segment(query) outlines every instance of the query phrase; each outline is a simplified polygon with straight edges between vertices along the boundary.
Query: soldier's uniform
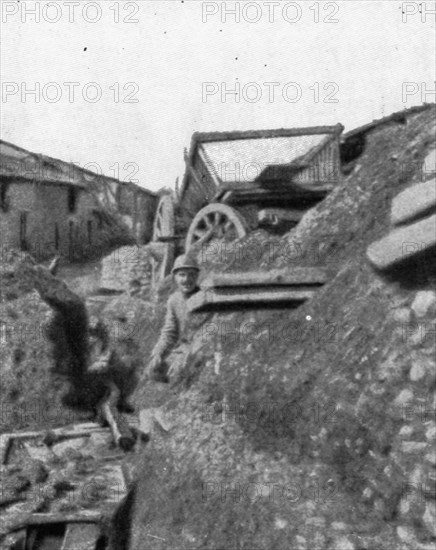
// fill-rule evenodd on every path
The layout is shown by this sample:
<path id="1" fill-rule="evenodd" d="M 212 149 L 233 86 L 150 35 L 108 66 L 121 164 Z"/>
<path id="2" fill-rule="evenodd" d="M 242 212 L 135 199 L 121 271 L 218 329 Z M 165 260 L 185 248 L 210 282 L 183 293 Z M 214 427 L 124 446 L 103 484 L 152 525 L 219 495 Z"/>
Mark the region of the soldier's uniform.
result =
<path id="1" fill-rule="evenodd" d="M 169 366 L 172 372 L 178 372 L 183 369 L 184 364 L 188 356 L 190 344 L 190 334 L 193 327 L 192 319 L 187 307 L 187 301 L 200 289 L 196 285 L 189 293 L 185 293 L 180 290 L 175 291 L 168 299 L 164 324 L 161 330 L 160 336 L 152 352 L 152 368 L 150 373 L 155 379 L 168 382 L 167 373 Z M 173 270 L 173 274 L 180 269 L 199 269 L 195 261 L 191 259 L 188 260 L 186 256 L 181 256 L 176 261 Z M 157 367 L 153 361 L 160 364 Z"/>

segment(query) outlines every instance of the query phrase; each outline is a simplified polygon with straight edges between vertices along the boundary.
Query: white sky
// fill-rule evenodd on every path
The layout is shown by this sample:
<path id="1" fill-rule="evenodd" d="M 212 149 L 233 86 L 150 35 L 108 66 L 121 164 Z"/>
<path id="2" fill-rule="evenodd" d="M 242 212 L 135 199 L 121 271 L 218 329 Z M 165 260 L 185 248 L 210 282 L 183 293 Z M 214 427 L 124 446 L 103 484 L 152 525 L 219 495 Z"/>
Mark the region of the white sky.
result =
<path id="1" fill-rule="evenodd" d="M 279 2 L 203 2 L 199 0 L 82 1 L 76 3 L 60 0 L 54 2 L 12 1 L 2 0 L 2 37 L 1 74 L 3 83 L 1 100 L 2 138 L 30 150 L 93 168 L 89 163 L 97 163 L 105 174 L 114 176 L 118 164 L 120 179 L 129 180 L 129 175 L 141 185 L 156 190 L 163 186 L 173 187 L 175 178 L 183 173 L 183 148 L 188 146 L 193 132 L 258 129 L 343 123 L 347 130 L 403 108 L 421 104 L 426 89 L 426 102 L 435 102 L 435 72 L 435 16 L 436 2 L 421 2 L 425 13 L 419 13 L 416 2 L 380 1 L 321 1 Z M 81 93 L 90 82 L 96 83 L 102 94 L 97 103 L 84 99 Z M 230 93 L 222 99 L 220 91 L 233 88 L 238 81 L 241 87 L 240 102 Z M 39 82 L 40 90 L 37 103 L 34 95 L 22 93 L 35 87 Z M 240 11 L 239 23 L 230 13 L 225 17 L 225 8 Z M 66 82 L 76 82 L 71 103 Z M 284 100 L 283 91 L 291 101 L 298 90 L 302 96 L 294 102 Z M 213 94 L 202 96 L 205 81 Z M 40 16 L 39 23 L 30 12 L 35 6 Z M 115 83 L 119 83 L 119 102 L 115 101 Z M 409 82 L 407 98 L 402 97 L 405 82 Z M 88 98 L 93 99 L 96 88 L 89 87 Z M 123 102 L 130 94 L 136 102 Z M 293 81 L 297 86 L 284 86 Z M 329 98 L 338 102 L 323 102 Z"/>

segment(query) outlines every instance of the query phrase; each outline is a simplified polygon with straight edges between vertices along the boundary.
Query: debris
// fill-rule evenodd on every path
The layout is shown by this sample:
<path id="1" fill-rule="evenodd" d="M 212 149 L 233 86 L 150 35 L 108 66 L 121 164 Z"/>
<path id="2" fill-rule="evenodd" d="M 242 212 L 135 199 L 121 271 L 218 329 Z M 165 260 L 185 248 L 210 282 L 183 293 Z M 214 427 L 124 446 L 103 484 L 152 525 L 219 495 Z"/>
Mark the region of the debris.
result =
<path id="1" fill-rule="evenodd" d="M 418 317 L 424 317 L 427 313 L 430 308 L 436 303 L 436 293 L 433 291 L 419 291 L 416 295 L 411 307 L 412 309 Z"/>

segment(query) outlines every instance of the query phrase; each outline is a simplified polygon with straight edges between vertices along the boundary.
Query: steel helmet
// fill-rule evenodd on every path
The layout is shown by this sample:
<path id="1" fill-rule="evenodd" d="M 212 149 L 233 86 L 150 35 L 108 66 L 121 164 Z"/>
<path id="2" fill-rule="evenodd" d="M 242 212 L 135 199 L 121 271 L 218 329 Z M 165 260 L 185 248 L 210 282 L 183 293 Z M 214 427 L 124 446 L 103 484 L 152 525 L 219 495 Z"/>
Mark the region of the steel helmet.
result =
<path id="1" fill-rule="evenodd" d="M 184 254 L 177 257 L 171 272 L 173 275 L 177 271 L 181 269 L 194 269 L 200 272 L 200 268 L 196 259 L 190 255 Z"/>

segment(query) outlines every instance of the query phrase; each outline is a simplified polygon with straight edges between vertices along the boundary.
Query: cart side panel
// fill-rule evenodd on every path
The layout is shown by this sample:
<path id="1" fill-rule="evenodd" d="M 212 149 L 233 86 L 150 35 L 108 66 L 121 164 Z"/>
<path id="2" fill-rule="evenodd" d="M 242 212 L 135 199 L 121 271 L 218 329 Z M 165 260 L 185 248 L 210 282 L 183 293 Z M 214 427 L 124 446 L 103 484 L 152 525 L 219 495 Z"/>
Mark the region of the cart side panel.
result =
<path id="1" fill-rule="evenodd" d="M 338 139 L 332 140 L 316 154 L 314 158 L 311 160 L 310 165 L 295 176 L 295 182 L 303 184 L 323 184 L 335 186 L 339 181 L 340 175 L 340 167 L 339 146 Z"/>

